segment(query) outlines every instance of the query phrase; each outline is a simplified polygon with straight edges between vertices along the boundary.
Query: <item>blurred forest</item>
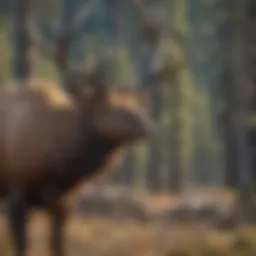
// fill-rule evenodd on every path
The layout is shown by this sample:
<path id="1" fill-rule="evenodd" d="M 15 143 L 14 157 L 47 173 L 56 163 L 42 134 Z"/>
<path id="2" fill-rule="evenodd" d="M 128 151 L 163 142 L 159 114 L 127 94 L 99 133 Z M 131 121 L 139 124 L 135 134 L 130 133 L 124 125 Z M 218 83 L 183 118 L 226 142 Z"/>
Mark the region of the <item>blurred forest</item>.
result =
<path id="1" fill-rule="evenodd" d="M 144 186 L 155 191 L 180 191 L 183 187 L 210 186 L 252 187 L 252 176 L 256 165 L 252 161 L 255 157 L 255 121 L 253 105 L 255 98 L 255 89 L 252 85 L 254 77 L 253 41 L 255 36 L 252 28 L 254 20 L 254 1 L 246 1 L 216 0 L 210 1 L 169 0 L 145 1 L 149 18 L 159 26 L 158 42 L 153 44 L 144 39 L 140 29 L 140 18 L 130 1 L 105 0 L 95 2 L 95 10 L 79 34 L 74 36 L 70 49 L 70 58 L 84 65 L 85 69 L 89 69 L 100 60 L 107 62 L 111 86 L 132 86 L 139 90 L 147 91 L 151 96 L 149 106 L 154 117 L 159 124 L 158 137 L 151 140 L 150 145 L 142 145 L 130 150 L 124 165 L 113 181 L 129 186 Z M 64 22 L 68 22 L 77 15 L 78 9 L 89 1 L 83 0 L 49 0 L 38 1 L 31 21 L 35 28 L 47 38 L 47 29 L 57 27 L 61 9 Z M 2 84 L 11 79 L 14 70 L 17 74 L 17 67 L 13 40 L 13 17 L 18 6 L 14 0 L 0 0 L 1 34 L 0 78 Z M 35 51 L 33 56 L 37 75 L 59 81 L 60 75 L 53 62 Z M 153 78 L 154 69 L 161 73 L 163 79 Z M 251 46 L 243 48 L 243 41 Z"/>
<path id="2" fill-rule="evenodd" d="M 154 117 L 160 126 L 157 138 L 153 138 L 150 144 L 138 146 L 130 150 L 124 165 L 112 180 L 127 186 L 144 186 L 153 191 L 166 191 L 179 192 L 183 187 L 204 186 L 220 186 L 225 185 L 237 188 L 253 188 L 252 178 L 255 168 L 255 128 L 255 121 L 254 50 L 254 31 L 255 7 L 252 1 L 210 0 L 177 0 L 145 1 L 149 18 L 158 25 L 157 42 L 153 44 L 143 38 L 140 26 L 140 16 L 130 1 L 105 0 L 96 2 L 93 13 L 79 35 L 75 35 L 69 50 L 70 58 L 82 64 L 89 70 L 96 63 L 103 60 L 107 62 L 110 81 L 112 86 L 131 86 L 138 90 L 147 91 L 151 96 L 149 106 Z M 0 26 L 1 34 L 0 79 L 2 84 L 11 79 L 18 71 L 17 52 L 18 47 L 15 39 L 14 16 L 18 6 L 15 0 L 0 0 Z M 38 1 L 31 19 L 32 27 L 48 38 L 47 29 L 57 27 L 61 11 L 65 23 L 77 15 L 77 10 L 88 1 L 84 0 L 49 0 Z M 60 75 L 53 62 L 32 49 L 34 60 L 33 66 L 37 75 L 59 81 Z M 157 71 L 161 77 L 153 76 Z"/>
<path id="3" fill-rule="evenodd" d="M 166 199 L 152 196 L 161 194 L 171 196 L 188 195 L 191 205 L 195 198 L 189 190 L 203 188 L 213 189 L 212 200 L 218 204 L 223 200 L 230 199 L 230 189 L 238 191 L 242 198 L 241 202 L 246 204 L 253 194 L 256 178 L 256 53 L 256 1 L 249 0 L 144 0 L 142 5 L 136 3 L 140 1 L 124 0 L 37 0 L 23 19 L 33 38 L 40 34 L 39 42 L 52 41 L 52 31 L 57 31 L 59 24 L 64 27 L 77 17 L 79 21 L 79 14 L 90 10 L 91 14 L 83 27 L 75 34 L 69 49 L 69 59 L 83 66 L 85 71 L 90 71 L 101 62 L 107 65 L 107 80 L 111 87 L 131 87 L 138 91 L 149 94 L 149 101 L 145 106 L 151 113 L 158 125 L 158 134 L 148 141 L 129 149 L 124 162 L 106 181 L 106 186 L 127 188 L 131 196 L 134 190 L 151 192 L 149 199 L 140 194 L 133 197 L 143 205 L 149 208 L 163 221 L 171 216 L 168 210 L 159 216 L 157 210 L 158 205 Z M 33 75 L 60 82 L 65 88 L 65 75 L 56 67 L 53 56 L 42 54 L 31 41 L 21 44 L 24 40 L 17 14 L 21 7 L 16 0 L 0 0 L 0 82 L 2 86 L 9 81 Z M 144 254 L 135 249 L 138 255 L 230 255 L 226 252 L 208 251 L 204 248 L 204 253 L 186 254 Z M 77 208 L 94 208 L 89 197 L 81 201 Z M 218 217 L 217 224 L 228 226 L 233 219 L 229 216 L 229 220 Z M 129 237 L 129 230 L 142 239 L 142 234 L 131 226 L 126 229 Z M 212 215 L 215 209 L 207 208 L 200 216 Z M 152 246 L 156 238 L 150 232 L 146 238 Z M 252 251 L 234 255 L 255 255 L 256 246 L 254 243 Z M 144 222 L 147 216 L 136 208 L 136 213 Z M 130 246 L 124 254 L 119 255 L 135 255 Z M 107 215 L 107 209 L 97 196 L 102 210 Z M 161 242 L 167 245 L 170 240 L 166 234 L 165 238 Z M 200 201 L 207 192 L 199 190 Z M 188 216 L 179 208 L 178 216 Z M 91 252 L 87 255 L 104 255 L 99 253 Z M 121 211 L 129 211 L 126 204 Z M 216 188 L 225 190 L 217 192 Z"/>

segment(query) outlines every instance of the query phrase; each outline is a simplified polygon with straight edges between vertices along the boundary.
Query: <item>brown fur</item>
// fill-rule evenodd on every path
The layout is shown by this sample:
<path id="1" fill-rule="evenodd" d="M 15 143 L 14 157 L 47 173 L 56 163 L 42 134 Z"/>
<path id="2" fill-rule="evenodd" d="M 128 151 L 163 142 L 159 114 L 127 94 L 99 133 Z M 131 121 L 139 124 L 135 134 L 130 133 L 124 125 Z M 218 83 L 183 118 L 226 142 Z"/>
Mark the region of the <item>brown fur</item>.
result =
<path id="1" fill-rule="evenodd" d="M 74 155 L 82 138 L 79 132 L 81 115 L 86 112 L 86 108 L 81 110 L 71 97 L 62 90 L 57 84 L 42 80 L 35 79 L 31 81 L 29 86 L 22 87 L 18 85 L 13 84 L 2 89 L 0 96 L 0 118 L 1 122 L 0 131 L 0 177 L 2 181 L 22 185 L 28 184 L 42 180 L 45 174 L 45 169 L 50 165 L 56 169 L 60 170 L 70 156 Z M 142 112 L 144 102 L 141 97 L 130 91 L 117 91 L 108 94 L 106 101 L 101 108 L 96 105 L 100 109 L 93 118 L 95 125 L 95 129 L 107 139 L 119 139 L 127 135 L 121 131 L 126 129 L 127 125 L 125 121 L 119 113 L 115 115 L 111 116 L 112 110 L 119 109 L 129 110 L 133 115 L 138 115 L 142 118 Z M 95 174 L 104 172 L 107 169 L 113 168 L 120 156 L 120 146 L 107 156 L 102 165 L 94 170 Z M 88 107 L 85 103 L 82 108 Z M 134 138 L 130 136 L 131 142 Z M 132 128 L 136 131 L 136 127 Z"/>
<path id="2" fill-rule="evenodd" d="M 27 211 L 32 207 L 38 206 L 48 210 L 52 217 L 52 235 L 51 244 L 56 256 L 61 256 L 63 251 L 62 238 L 68 203 L 73 200 L 72 195 L 76 193 L 84 182 L 106 171 L 115 165 L 125 145 L 132 143 L 151 134 L 153 125 L 150 119 L 142 112 L 142 104 L 137 96 L 131 92 L 125 91 L 108 93 L 104 90 L 96 90 L 91 94 L 84 97 L 67 95 L 57 85 L 39 80 L 31 80 L 24 86 L 14 84 L 2 90 L 0 94 L 0 174 L 1 196 L 9 195 L 8 206 L 9 223 L 13 232 L 16 252 L 17 255 L 24 255 L 26 248 L 26 221 Z"/>
<path id="3" fill-rule="evenodd" d="M 60 90 L 57 85 L 36 80 L 30 86 L 22 87 L 15 85 L 4 88 L 0 95 L 0 118 L 2 123 L 0 127 L 1 137 L 0 154 L 2 171 L 0 172 L 1 178 L 9 182 L 21 183 L 31 182 L 40 177 L 43 166 L 47 160 L 57 165 L 61 165 L 62 158 L 67 156 L 75 149 L 77 137 L 75 136 L 79 117 L 78 112 L 71 99 Z"/>

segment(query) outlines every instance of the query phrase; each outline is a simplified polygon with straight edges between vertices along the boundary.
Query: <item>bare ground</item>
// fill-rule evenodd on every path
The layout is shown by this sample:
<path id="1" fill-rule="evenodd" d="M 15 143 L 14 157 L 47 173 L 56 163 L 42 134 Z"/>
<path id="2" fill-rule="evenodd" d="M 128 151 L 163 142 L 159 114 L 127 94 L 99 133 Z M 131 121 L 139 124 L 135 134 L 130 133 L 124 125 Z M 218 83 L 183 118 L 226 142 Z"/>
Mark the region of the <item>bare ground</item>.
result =
<path id="1" fill-rule="evenodd" d="M 232 232 L 218 232 L 214 230 L 197 226 L 189 225 L 177 225 L 168 226 L 154 223 L 140 224 L 130 221 L 115 221 L 95 219 L 85 220 L 78 217 L 73 217 L 68 224 L 66 232 L 66 243 L 67 255 L 71 255 L 82 256 L 86 255 L 91 256 L 173 256 L 201 256 L 199 255 L 212 256 L 224 255 L 233 256 L 251 256 L 256 255 L 256 229 L 252 228 L 239 229 Z M 50 255 L 48 250 L 48 226 L 47 219 L 41 215 L 34 216 L 31 222 L 29 238 L 30 242 L 30 256 L 46 256 Z M 4 219 L 1 219 L 1 229 L 5 232 L 1 232 L 1 242 L 0 246 L 1 255 L 11 255 L 12 247 L 7 228 L 4 224 Z"/>
<path id="2" fill-rule="evenodd" d="M 113 217 L 105 219 L 98 217 L 81 217 L 81 215 L 73 214 L 67 225 L 66 232 L 66 246 L 67 256 L 132 256 L 241 256 L 256 256 L 256 228 L 252 227 L 244 227 L 230 229 L 225 231 L 218 229 L 213 225 L 208 225 L 204 223 L 180 221 L 175 222 L 167 222 L 160 219 L 143 222 L 133 219 L 129 219 L 124 215 L 122 219 Z M 35 212 L 32 216 L 29 228 L 30 256 L 49 256 L 49 225 L 48 220 L 44 214 Z M 166 196 L 159 197 L 147 196 L 142 194 L 135 196 L 137 200 L 144 204 L 143 208 L 150 212 L 161 213 L 169 212 L 171 208 L 176 208 L 179 203 L 180 199 Z M 188 193 L 188 201 L 193 204 L 201 204 L 204 200 L 214 202 L 221 204 L 223 200 L 232 201 L 230 193 L 228 192 L 211 191 L 207 197 L 205 191 L 198 191 L 191 197 L 192 193 Z M 2 232 L 0 234 L 0 255 L 7 256 L 12 255 L 12 247 L 9 232 L 3 215 L 0 219 L 0 228 Z"/>

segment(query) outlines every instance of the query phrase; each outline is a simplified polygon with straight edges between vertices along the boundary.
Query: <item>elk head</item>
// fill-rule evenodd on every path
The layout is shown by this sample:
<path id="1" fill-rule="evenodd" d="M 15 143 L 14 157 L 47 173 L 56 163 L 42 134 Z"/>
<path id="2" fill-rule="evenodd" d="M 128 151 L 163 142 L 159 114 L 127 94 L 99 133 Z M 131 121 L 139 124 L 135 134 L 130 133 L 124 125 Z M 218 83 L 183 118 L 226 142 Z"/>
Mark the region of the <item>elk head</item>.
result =
<path id="1" fill-rule="evenodd" d="M 146 114 L 145 107 L 146 96 L 136 93 L 130 90 L 121 90 L 119 91 L 114 91 L 107 94 L 104 102 L 98 106 L 96 111 L 93 117 L 93 124 L 95 129 L 99 136 L 103 137 L 109 140 L 116 141 L 122 143 L 130 143 L 136 141 L 136 140 L 145 138 L 151 135 L 155 131 L 154 125 L 150 117 Z"/>
<path id="2" fill-rule="evenodd" d="M 54 36 L 57 47 L 55 52 L 51 51 L 49 45 L 43 44 L 43 40 L 35 37 L 35 44 L 44 55 L 53 56 L 56 64 L 60 72 L 64 77 L 66 90 L 72 95 L 75 101 L 86 115 L 87 121 L 90 116 L 90 121 L 98 135 L 103 138 L 124 143 L 128 143 L 143 138 L 147 137 L 153 133 L 154 127 L 153 123 L 145 111 L 146 96 L 128 89 L 113 91 L 108 90 L 104 73 L 106 69 L 104 64 L 100 63 L 91 74 L 85 73 L 82 68 L 74 68 L 74 63 L 71 64 L 68 58 L 68 50 L 71 39 L 76 30 L 83 24 L 87 17 L 73 21 L 70 26 L 63 29 L 59 29 L 58 33 Z M 77 78 L 82 86 L 80 87 L 76 85 Z"/>

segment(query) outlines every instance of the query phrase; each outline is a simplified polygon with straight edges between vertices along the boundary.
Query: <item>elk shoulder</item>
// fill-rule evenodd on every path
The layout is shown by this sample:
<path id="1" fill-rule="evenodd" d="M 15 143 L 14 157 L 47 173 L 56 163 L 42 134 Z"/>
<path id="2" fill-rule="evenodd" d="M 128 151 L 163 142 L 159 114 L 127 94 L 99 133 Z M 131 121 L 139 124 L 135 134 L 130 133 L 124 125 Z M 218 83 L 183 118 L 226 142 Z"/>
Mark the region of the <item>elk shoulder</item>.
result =
<path id="1" fill-rule="evenodd" d="M 41 178 L 44 174 L 44 170 L 51 166 L 61 167 L 66 158 L 70 157 L 76 148 L 79 141 L 79 114 L 77 109 L 71 98 L 56 84 L 47 81 L 39 80 L 34 80 L 28 85 L 23 87 L 16 84 L 13 84 L 2 89 L 0 93 L 0 118 L 1 122 L 0 129 L 0 175 L 3 180 L 19 183 L 27 183 Z"/>

